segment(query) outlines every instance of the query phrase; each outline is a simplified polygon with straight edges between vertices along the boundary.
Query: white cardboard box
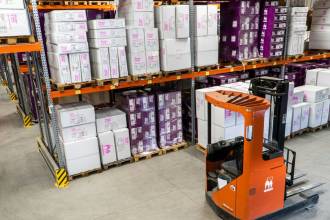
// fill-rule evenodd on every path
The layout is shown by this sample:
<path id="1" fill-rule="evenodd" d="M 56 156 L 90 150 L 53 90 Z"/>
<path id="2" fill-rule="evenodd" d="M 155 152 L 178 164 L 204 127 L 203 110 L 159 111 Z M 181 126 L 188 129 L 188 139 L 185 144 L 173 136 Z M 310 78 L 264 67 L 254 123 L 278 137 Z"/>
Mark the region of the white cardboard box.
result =
<path id="1" fill-rule="evenodd" d="M 207 29 L 208 35 L 217 35 L 218 23 L 218 17 L 217 6 L 215 5 L 208 5 L 208 12 Z"/>
<path id="2" fill-rule="evenodd" d="M 235 126 L 236 118 L 236 113 L 227 109 L 220 108 L 213 105 L 212 104 L 211 111 L 212 123 L 218 126 L 225 127 L 230 127 Z"/>
<path id="3" fill-rule="evenodd" d="M 118 28 L 116 29 L 94 29 L 88 31 L 88 38 L 126 38 L 126 30 L 123 28 Z"/>
<path id="4" fill-rule="evenodd" d="M 219 52 L 218 47 L 219 43 L 217 34 L 213 36 L 209 36 L 197 37 L 195 39 L 196 50 L 195 57 L 196 66 L 206 66 L 211 65 L 218 64 L 218 56 Z"/>
<path id="5" fill-rule="evenodd" d="M 300 130 L 301 116 L 302 111 L 300 110 L 302 109 L 300 104 L 295 104 L 297 105 L 292 105 L 292 126 L 291 130 L 293 132 L 291 133 L 296 132 Z"/>
<path id="6" fill-rule="evenodd" d="M 311 103 L 301 103 L 302 112 L 301 115 L 301 120 L 300 129 L 304 129 L 308 127 L 309 120 L 310 104 Z"/>
<path id="7" fill-rule="evenodd" d="M 197 119 L 197 126 L 198 144 L 199 144 L 204 147 L 206 148 L 208 144 L 208 132 L 207 121 L 199 119 Z"/>
<path id="8" fill-rule="evenodd" d="M 31 35 L 29 19 L 28 20 L 27 10 L 25 9 L 0 9 L 1 26 L 0 29 L 0 37 L 21 36 L 27 36 Z"/>
<path id="9" fill-rule="evenodd" d="M 162 5 L 162 6 L 155 8 L 155 12 L 156 24 L 159 29 L 159 38 L 162 39 L 172 39 L 176 38 L 176 33 L 175 14 L 175 6 L 173 5 Z"/>
<path id="10" fill-rule="evenodd" d="M 111 130 L 115 130 L 127 127 L 126 116 L 125 112 L 115 108 L 107 108 L 105 109 L 97 110 L 96 113 L 96 118 L 97 132 L 99 133 L 106 132 Z"/>
<path id="11" fill-rule="evenodd" d="M 92 61 L 91 59 L 92 65 L 92 69 L 93 77 L 97 79 L 110 79 L 111 77 L 110 60 L 109 56 L 109 52 L 108 48 L 91 48 L 90 50 Z"/>
<path id="12" fill-rule="evenodd" d="M 112 131 L 107 131 L 109 132 L 98 133 L 99 147 L 100 147 L 101 159 L 103 165 L 104 165 L 117 161 L 117 154 L 115 145 L 114 136 Z"/>
<path id="13" fill-rule="evenodd" d="M 66 162 L 68 173 L 70 176 L 73 175 L 78 174 L 83 172 L 97 169 L 101 168 L 100 160 L 100 156 L 98 152 L 97 154 L 90 155 L 88 156 L 70 160 L 67 160 Z"/>
<path id="14" fill-rule="evenodd" d="M 96 127 L 94 122 L 86 124 L 63 128 L 60 129 L 60 134 L 64 142 L 68 142 L 79 141 L 79 140 L 88 138 L 95 137 L 96 135 Z"/>
<path id="15" fill-rule="evenodd" d="M 67 22 L 82 21 L 86 21 L 87 19 L 85 10 L 55 10 L 50 12 L 49 13 L 50 18 L 49 16 L 51 22 Z"/>
<path id="16" fill-rule="evenodd" d="M 86 138 L 79 140 L 71 142 L 67 142 L 63 141 L 60 137 L 60 142 L 63 147 L 64 145 L 65 156 L 67 160 L 70 160 L 88 156 L 91 155 L 97 154 L 99 153 L 99 149 L 97 139 L 95 136 L 90 138 Z"/>
<path id="17" fill-rule="evenodd" d="M 218 86 L 214 86 L 216 87 L 212 87 L 200 89 L 196 90 L 196 116 L 197 118 L 202 120 L 207 121 L 207 113 L 208 103 L 205 97 L 205 95 L 207 92 L 211 92 L 220 90 L 222 88 Z"/>
<path id="18" fill-rule="evenodd" d="M 322 49 L 326 50 L 330 49 L 330 41 L 310 41 L 309 44 L 309 49 Z"/>
<path id="19" fill-rule="evenodd" d="M 321 8 L 325 9 L 330 8 L 330 2 L 326 0 L 317 0 L 319 1 L 315 1 L 314 4 L 314 9 L 321 9 Z"/>
<path id="20" fill-rule="evenodd" d="M 52 52 L 60 54 L 80 53 L 81 53 L 90 51 L 89 50 L 88 44 L 87 42 L 85 43 L 72 43 L 54 44 L 49 44 L 50 48 L 48 47 L 49 52 Z"/>
<path id="21" fill-rule="evenodd" d="M 122 0 L 120 1 L 119 10 L 130 10 L 135 12 L 136 11 L 153 11 L 153 1 L 151 0 Z"/>
<path id="22" fill-rule="evenodd" d="M 159 56 L 159 52 L 158 50 L 156 51 L 146 51 L 146 72 L 149 73 L 156 73 L 160 71 L 160 63 Z"/>
<path id="23" fill-rule="evenodd" d="M 145 28 L 144 31 L 145 49 L 147 52 L 150 51 L 159 51 L 159 46 L 158 29 L 156 28 Z"/>
<path id="24" fill-rule="evenodd" d="M 330 106 L 329 106 L 330 104 L 329 99 L 325 101 L 324 100 L 322 115 L 321 125 L 327 124 L 328 122 L 329 114 Z"/>
<path id="25" fill-rule="evenodd" d="M 303 85 L 305 86 L 296 87 L 297 91 L 303 91 L 304 93 L 304 101 L 312 103 L 319 102 L 323 101 L 328 99 L 329 95 L 329 88 L 327 87 L 318 86 L 308 85 Z"/>
<path id="26" fill-rule="evenodd" d="M 128 76 L 128 71 L 127 60 L 125 47 L 118 47 L 118 58 L 120 73 L 120 77 L 123 77 Z"/>
<path id="27" fill-rule="evenodd" d="M 190 34 L 189 27 L 189 5 L 176 5 L 175 13 L 176 27 L 176 38 L 189 38 Z"/>
<path id="28" fill-rule="evenodd" d="M 51 68 L 52 80 L 53 78 L 56 82 L 65 84 L 66 83 L 71 83 L 71 76 L 69 62 L 68 56 L 65 54 L 56 54 L 49 52 L 48 53 L 49 64 Z"/>
<path id="29" fill-rule="evenodd" d="M 66 33 L 55 33 L 47 35 L 47 41 L 50 41 L 48 42 L 56 44 L 65 43 L 82 43 L 87 42 L 87 37 L 86 32 L 70 32 Z"/>
<path id="30" fill-rule="evenodd" d="M 330 71 L 329 69 L 317 68 L 318 69 L 308 70 L 306 73 L 306 84 L 311 85 L 319 86 L 330 87 Z"/>
<path id="31" fill-rule="evenodd" d="M 127 57 L 128 59 L 128 67 L 130 75 L 138 75 L 145 74 L 146 72 L 146 60 L 145 51 L 143 50 L 141 51 L 135 51 L 137 52 L 132 51 L 128 51 Z"/>
<path id="32" fill-rule="evenodd" d="M 244 136 L 244 125 L 234 126 L 225 128 L 223 127 L 212 124 L 211 127 L 211 133 L 212 139 L 211 137 L 212 143 L 215 143 L 222 140 L 227 140 L 232 139 L 239 136 Z"/>
<path id="33" fill-rule="evenodd" d="M 120 73 L 119 66 L 118 53 L 118 49 L 116 47 L 112 47 L 110 48 L 109 49 L 110 64 L 111 72 L 110 70 L 111 76 L 111 78 L 119 78 Z"/>
<path id="34" fill-rule="evenodd" d="M 293 95 L 291 101 L 291 103 L 289 104 L 293 105 L 301 103 L 304 101 L 304 92 L 295 88 L 294 89 Z"/>
<path id="35" fill-rule="evenodd" d="M 125 16 L 126 23 L 128 27 L 132 27 L 149 28 L 153 28 L 154 26 L 154 12 L 136 12 L 132 13 L 127 13 Z"/>
<path id="36" fill-rule="evenodd" d="M 286 124 L 285 131 L 285 137 L 287 137 L 291 134 L 292 120 L 292 114 L 293 112 L 291 107 L 290 106 L 287 110 Z"/>
<path id="37" fill-rule="evenodd" d="M 121 129 L 115 130 L 113 131 L 115 139 L 117 155 L 117 159 L 120 160 L 128 158 L 132 157 L 131 156 L 130 145 L 129 132 L 127 128 L 123 128 Z"/>
<path id="38" fill-rule="evenodd" d="M 71 82 L 73 83 L 82 82 L 81 70 L 80 63 L 80 58 L 79 54 L 69 54 L 69 60 L 71 76 Z"/>
<path id="39" fill-rule="evenodd" d="M 90 62 L 89 53 L 81 53 L 79 54 L 80 62 L 81 74 L 81 78 L 82 82 L 92 81 L 91 80 L 91 67 Z"/>
<path id="40" fill-rule="evenodd" d="M 321 125 L 322 115 L 323 111 L 323 107 L 324 103 L 322 102 L 318 102 L 320 103 L 311 103 L 309 119 L 309 122 L 308 127 L 313 128 L 315 128 Z"/>
<path id="41" fill-rule="evenodd" d="M 59 33 L 75 32 L 79 33 L 83 32 L 87 32 L 87 30 L 88 30 L 86 21 L 81 21 L 83 22 L 55 22 L 49 23 L 49 26 L 47 26 L 52 34 Z"/>
<path id="42" fill-rule="evenodd" d="M 117 19 L 101 19 L 89 20 L 88 23 L 88 29 L 106 29 L 121 28 L 125 28 L 125 19 L 121 18 Z"/>
<path id="43" fill-rule="evenodd" d="M 136 52 L 140 52 L 145 50 L 144 30 L 143 28 L 127 28 L 127 34 L 128 46 L 128 50 L 134 53 Z"/>
<path id="44" fill-rule="evenodd" d="M 24 1 L 22 0 L 0 0 L 0 9 L 24 9 L 25 7 Z"/>
<path id="45" fill-rule="evenodd" d="M 113 38 L 97 39 L 91 38 L 93 39 L 89 39 L 89 46 L 93 48 L 97 48 L 112 47 L 123 47 L 127 46 L 127 42 L 125 37 L 121 38 Z"/>
<path id="46" fill-rule="evenodd" d="M 161 40 L 160 58 L 161 60 L 161 70 L 166 71 L 171 71 L 184 69 L 191 68 L 191 63 L 190 42 L 190 38 L 185 38 L 187 39 L 167 39 Z"/>
<path id="47" fill-rule="evenodd" d="M 56 111 L 58 118 L 59 123 L 61 128 L 69 127 L 84 124 L 95 122 L 95 114 L 94 107 L 91 105 L 84 103 L 71 103 L 73 104 L 56 105 Z"/>
<path id="48" fill-rule="evenodd" d="M 195 20 L 195 36 L 205 36 L 207 35 L 208 27 L 207 21 L 208 19 L 208 15 L 207 11 L 208 9 L 207 5 L 195 5 L 195 11 L 196 15 Z"/>

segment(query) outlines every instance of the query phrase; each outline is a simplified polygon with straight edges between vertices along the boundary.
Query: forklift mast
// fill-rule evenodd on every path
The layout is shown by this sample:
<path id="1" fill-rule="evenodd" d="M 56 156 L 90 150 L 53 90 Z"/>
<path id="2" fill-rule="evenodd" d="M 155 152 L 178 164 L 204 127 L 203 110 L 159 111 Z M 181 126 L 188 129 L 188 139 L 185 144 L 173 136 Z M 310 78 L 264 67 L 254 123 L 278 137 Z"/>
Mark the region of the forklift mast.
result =
<path id="1" fill-rule="evenodd" d="M 287 109 L 288 97 L 289 85 L 289 81 L 287 80 L 271 77 L 259 77 L 251 80 L 250 89 L 250 93 L 256 96 L 262 97 L 268 100 L 271 104 L 270 110 L 269 125 L 269 134 L 267 142 L 267 145 L 275 150 L 283 153 L 284 149 L 286 120 Z"/>

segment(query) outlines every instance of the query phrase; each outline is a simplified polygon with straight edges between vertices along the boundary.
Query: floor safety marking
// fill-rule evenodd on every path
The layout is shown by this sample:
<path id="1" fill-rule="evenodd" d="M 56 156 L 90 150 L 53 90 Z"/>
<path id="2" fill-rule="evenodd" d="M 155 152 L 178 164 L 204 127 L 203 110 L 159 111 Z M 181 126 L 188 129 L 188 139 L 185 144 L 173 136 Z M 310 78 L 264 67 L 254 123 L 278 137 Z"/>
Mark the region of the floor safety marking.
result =
<path id="1" fill-rule="evenodd" d="M 30 115 L 26 115 L 28 116 L 25 116 L 23 120 L 24 123 L 24 127 L 27 127 L 25 128 L 30 127 L 32 126 L 32 119 Z"/>
<path id="2" fill-rule="evenodd" d="M 16 94 L 14 93 L 10 93 L 9 96 L 12 101 L 18 100 L 17 99 Z"/>
<path id="3" fill-rule="evenodd" d="M 8 86 L 8 82 L 4 80 L 0 83 L 4 86 Z"/>
<path id="4" fill-rule="evenodd" d="M 59 168 L 61 169 L 56 170 L 56 181 L 55 186 L 59 188 L 63 188 L 67 187 L 68 183 L 69 183 L 68 179 L 68 175 L 65 169 L 63 168 Z"/>

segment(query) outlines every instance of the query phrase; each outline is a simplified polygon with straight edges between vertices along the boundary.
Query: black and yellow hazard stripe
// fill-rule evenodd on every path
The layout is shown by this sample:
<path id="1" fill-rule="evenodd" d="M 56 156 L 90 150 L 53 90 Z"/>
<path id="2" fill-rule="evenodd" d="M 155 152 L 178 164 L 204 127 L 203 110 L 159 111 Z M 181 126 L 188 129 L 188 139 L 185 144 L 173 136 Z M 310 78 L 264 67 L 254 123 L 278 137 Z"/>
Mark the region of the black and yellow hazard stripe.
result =
<path id="1" fill-rule="evenodd" d="M 9 96 L 12 101 L 18 100 L 17 99 L 17 97 L 15 93 L 10 93 Z"/>
<path id="2" fill-rule="evenodd" d="M 32 119 L 30 115 L 28 115 L 23 118 L 24 127 L 31 127 L 32 125 Z"/>
<path id="3" fill-rule="evenodd" d="M 65 169 L 63 168 L 59 168 L 61 169 L 56 170 L 56 174 L 55 179 L 56 177 L 56 181 L 55 185 L 59 188 L 63 188 L 67 186 L 69 182 L 68 179 L 68 175 Z"/>
<path id="4" fill-rule="evenodd" d="M 1 84 L 4 86 L 8 86 L 8 82 L 6 80 L 2 80 Z"/>

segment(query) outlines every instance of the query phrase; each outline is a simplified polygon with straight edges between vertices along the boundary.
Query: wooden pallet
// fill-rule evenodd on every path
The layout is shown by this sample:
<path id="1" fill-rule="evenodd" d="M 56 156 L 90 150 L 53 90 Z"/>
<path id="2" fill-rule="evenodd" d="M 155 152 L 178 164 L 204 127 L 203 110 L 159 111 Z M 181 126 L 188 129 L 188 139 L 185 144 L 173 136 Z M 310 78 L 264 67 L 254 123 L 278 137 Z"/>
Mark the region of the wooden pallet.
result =
<path id="1" fill-rule="evenodd" d="M 317 127 L 313 128 L 309 128 L 309 131 L 315 133 L 316 132 L 324 129 L 329 128 L 329 124 L 324 124 L 326 125 L 321 125 Z"/>
<path id="2" fill-rule="evenodd" d="M 91 5 L 108 5 L 115 4 L 111 1 L 88 1 L 88 4 Z"/>
<path id="3" fill-rule="evenodd" d="M 111 84 L 117 86 L 118 86 L 120 82 L 132 81 L 131 80 L 131 76 L 125 76 L 127 77 L 122 77 L 114 79 L 110 79 L 106 80 L 102 79 L 96 79 L 95 82 L 96 80 L 96 85 L 98 86 L 102 86 Z"/>
<path id="4" fill-rule="evenodd" d="M 67 6 L 72 5 L 78 5 L 76 6 L 83 5 L 110 5 L 114 3 L 113 1 L 105 1 L 99 0 L 89 1 L 75 0 L 69 1 L 71 0 L 39 0 L 38 3 L 40 5 L 44 6 L 48 5 L 52 6 L 63 5 Z"/>
<path id="5" fill-rule="evenodd" d="M 134 162 L 138 162 L 139 160 L 150 159 L 153 157 L 162 155 L 162 150 L 160 149 L 158 149 L 153 151 L 147 152 L 146 152 L 138 154 L 133 155 L 133 160 Z"/>
<path id="6" fill-rule="evenodd" d="M 149 80 L 155 78 L 160 77 L 162 73 L 161 72 L 157 72 L 157 73 L 144 74 L 140 75 L 131 75 L 131 80 L 134 81 L 145 80 Z"/>
<path id="7" fill-rule="evenodd" d="M 203 71 L 207 71 L 215 69 L 219 69 L 220 67 L 217 63 L 216 65 L 212 65 L 206 66 L 196 67 L 196 71 L 198 72 Z"/>
<path id="8" fill-rule="evenodd" d="M 52 80 L 51 81 L 51 85 L 53 90 L 59 91 L 63 91 L 71 89 L 75 89 L 78 90 L 85 87 L 95 87 L 96 85 L 96 81 L 83 82 L 77 83 L 66 83 L 68 84 L 57 83 Z"/>
<path id="9" fill-rule="evenodd" d="M 201 153 L 206 154 L 206 152 L 207 148 L 199 144 L 196 144 L 196 149 L 201 152 Z"/>
<path id="10" fill-rule="evenodd" d="M 71 180 L 75 179 L 83 177 L 89 176 L 96 173 L 101 173 L 102 171 L 102 169 L 100 168 L 96 168 L 98 169 L 94 169 L 89 171 L 81 172 L 83 173 L 76 174 L 69 176 L 69 181 L 73 181 Z"/>
<path id="11" fill-rule="evenodd" d="M 185 69 L 170 71 L 162 71 L 161 75 L 166 77 L 169 76 L 176 75 L 180 75 L 184 74 L 191 73 L 192 69 L 191 68 L 187 68 Z"/>
<path id="12" fill-rule="evenodd" d="M 35 37 L 31 35 L 32 36 L 25 36 L 9 37 L 1 37 L 0 40 L 0 44 L 6 44 L 13 45 L 21 43 L 32 43 L 36 42 L 35 39 Z"/>
<path id="13" fill-rule="evenodd" d="M 103 169 L 106 170 L 107 170 L 111 168 L 121 166 L 132 162 L 132 158 L 126 158 L 128 159 L 124 159 L 117 161 L 107 164 L 103 165 Z"/>
<path id="14" fill-rule="evenodd" d="M 298 54 L 296 55 L 288 55 L 288 59 L 298 59 L 303 57 L 305 55 L 303 54 Z"/>
<path id="15" fill-rule="evenodd" d="M 241 61 L 241 64 L 246 65 L 244 66 L 249 65 L 254 65 L 263 63 L 267 62 L 267 59 L 265 58 L 253 58 L 255 59 L 250 59 Z"/>
<path id="16" fill-rule="evenodd" d="M 175 152 L 181 149 L 183 149 L 189 146 L 188 145 L 184 140 L 183 142 L 169 146 L 161 147 L 162 153 L 165 154 L 169 152 Z"/>
<path id="17" fill-rule="evenodd" d="M 294 137 L 302 135 L 308 132 L 309 132 L 309 128 L 307 128 L 291 133 L 291 138 L 295 138 Z"/>

